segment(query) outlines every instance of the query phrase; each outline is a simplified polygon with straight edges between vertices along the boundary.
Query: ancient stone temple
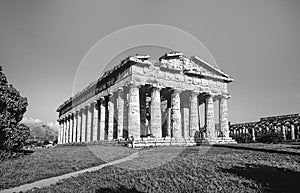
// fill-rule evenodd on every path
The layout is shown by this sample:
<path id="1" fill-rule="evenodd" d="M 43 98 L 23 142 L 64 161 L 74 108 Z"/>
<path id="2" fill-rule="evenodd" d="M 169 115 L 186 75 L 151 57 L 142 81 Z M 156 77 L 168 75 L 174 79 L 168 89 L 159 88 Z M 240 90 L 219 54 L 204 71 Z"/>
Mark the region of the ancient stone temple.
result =
<path id="1" fill-rule="evenodd" d="M 253 141 L 257 141 L 256 140 L 258 133 L 263 132 L 273 132 L 280 133 L 283 135 L 283 139 L 286 140 L 299 140 L 300 138 L 300 118 L 299 114 L 286 114 L 288 115 L 284 115 L 272 116 L 260 118 L 260 120 L 255 122 L 251 122 L 235 124 L 231 124 L 230 127 L 230 135 L 236 135 L 244 133 L 250 134 L 252 137 Z"/>
<path id="2" fill-rule="evenodd" d="M 178 52 L 174 52 L 163 55 L 157 60 L 151 60 L 149 55 L 139 55 L 131 56 L 122 61 L 112 69 L 107 71 L 96 81 L 58 107 L 60 128 L 58 140 L 60 144 L 109 140 L 133 140 L 134 146 L 169 145 L 195 145 L 202 142 L 213 143 L 236 143 L 229 136 L 229 131 L 227 101 L 229 97 L 227 84 L 234 80 L 218 68 L 209 64 L 196 56 L 189 58 Z"/>

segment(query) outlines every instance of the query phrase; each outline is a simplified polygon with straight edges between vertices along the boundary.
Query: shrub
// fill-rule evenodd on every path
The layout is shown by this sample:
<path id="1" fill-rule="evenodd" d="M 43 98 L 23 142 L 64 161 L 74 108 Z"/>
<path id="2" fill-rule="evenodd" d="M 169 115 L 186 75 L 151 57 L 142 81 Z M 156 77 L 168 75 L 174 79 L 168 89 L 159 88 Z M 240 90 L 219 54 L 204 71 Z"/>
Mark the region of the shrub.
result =
<path id="1" fill-rule="evenodd" d="M 253 142 L 252 136 L 250 134 L 246 133 L 242 133 L 238 134 L 234 134 L 230 136 L 237 141 L 239 143 L 249 143 Z"/>
<path id="2" fill-rule="evenodd" d="M 264 143 L 279 143 L 283 142 L 284 138 L 282 133 L 278 132 L 270 131 L 262 131 L 258 133 L 257 136 L 256 140 L 259 142 Z"/>
<path id="3" fill-rule="evenodd" d="M 29 132 L 30 132 L 28 127 L 24 125 L 19 123 L 22 119 L 27 107 L 28 103 L 26 98 L 21 96 L 18 90 L 17 90 L 10 84 L 9 84 L 7 79 L 5 75 L 2 71 L 2 67 L 0 65 L 0 151 L 4 155 L 20 151 L 20 150 L 24 145 L 29 136 Z"/>

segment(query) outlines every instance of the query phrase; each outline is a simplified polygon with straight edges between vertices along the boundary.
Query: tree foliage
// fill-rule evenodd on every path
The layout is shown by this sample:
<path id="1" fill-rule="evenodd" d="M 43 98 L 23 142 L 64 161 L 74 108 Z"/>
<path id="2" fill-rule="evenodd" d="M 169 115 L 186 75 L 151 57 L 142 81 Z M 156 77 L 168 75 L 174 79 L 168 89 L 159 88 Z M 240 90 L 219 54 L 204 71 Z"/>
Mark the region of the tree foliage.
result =
<path id="1" fill-rule="evenodd" d="M 253 141 L 252 136 L 250 134 L 246 133 L 242 133 L 238 134 L 233 134 L 230 136 L 234 139 L 239 143 L 252 143 Z"/>
<path id="2" fill-rule="evenodd" d="M 283 134 L 280 132 L 269 131 L 263 130 L 264 131 L 260 131 L 257 135 L 257 141 L 263 143 L 282 143 L 284 140 Z"/>
<path id="3" fill-rule="evenodd" d="M 15 151 L 20 149 L 24 144 L 30 133 L 29 128 L 24 125 L 19 123 L 22 119 L 28 105 L 26 97 L 22 97 L 19 91 L 9 84 L 7 79 L 5 75 L 2 71 L 2 66 L 0 66 L 0 151 Z"/>

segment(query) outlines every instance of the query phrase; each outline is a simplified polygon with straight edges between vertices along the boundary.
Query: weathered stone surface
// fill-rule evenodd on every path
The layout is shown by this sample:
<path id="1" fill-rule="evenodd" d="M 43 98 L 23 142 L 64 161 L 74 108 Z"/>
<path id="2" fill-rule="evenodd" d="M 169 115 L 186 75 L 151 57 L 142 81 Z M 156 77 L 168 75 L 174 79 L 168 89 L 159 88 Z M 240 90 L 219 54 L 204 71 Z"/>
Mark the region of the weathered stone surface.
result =
<path id="1" fill-rule="evenodd" d="M 134 84 L 130 84 L 129 87 L 129 95 L 128 114 L 128 136 L 131 137 L 131 136 L 135 139 L 139 139 L 140 137 L 140 113 L 139 94 L 139 88 L 138 86 Z"/>
<path id="2" fill-rule="evenodd" d="M 230 132 L 233 134 L 237 134 L 240 129 L 245 128 L 249 130 L 249 129 L 253 129 L 251 133 L 253 139 L 256 139 L 257 136 L 255 136 L 257 132 L 265 131 L 282 133 L 284 137 L 284 140 L 293 140 L 298 139 L 300 135 L 299 122 L 300 119 L 299 114 L 290 114 L 288 115 L 283 115 L 266 117 L 260 118 L 260 121 L 247 123 L 233 124 L 230 125 Z"/>
<path id="3" fill-rule="evenodd" d="M 99 118 L 99 105 L 98 101 L 94 101 L 92 105 L 93 109 L 93 117 L 92 132 L 92 141 L 94 141 L 99 140 L 98 135 L 99 137 L 99 128 L 100 124 L 99 123 L 100 119 Z"/>
<path id="4" fill-rule="evenodd" d="M 190 97 L 190 101 L 189 99 L 190 105 L 190 130 L 189 137 L 195 137 L 196 131 L 200 130 L 199 129 L 199 123 L 198 106 L 198 97 L 199 93 L 197 92 L 191 92 Z"/>
<path id="5" fill-rule="evenodd" d="M 152 133 L 152 135 L 156 138 L 160 138 L 162 137 L 162 133 L 161 112 L 161 103 L 160 92 L 160 88 L 154 87 L 153 87 L 151 91 L 151 97 L 150 112 L 151 114 L 150 125 Z"/>
<path id="6" fill-rule="evenodd" d="M 99 136 L 99 140 L 104 140 L 105 138 L 105 119 L 106 115 L 105 117 L 106 113 L 106 102 L 103 96 L 100 100 L 100 126 L 99 124 L 100 129 L 99 127 L 100 132 Z"/>
<path id="7" fill-rule="evenodd" d="M 75 144 L 77 142 L 77 138 L 78 126 L 78 112 L 76 111 L 74 111 L 74 118 L 73 116 L 74 121 L 74 125 L 73 140 Z"/>
<path id="8" fill-rule="evenodd" d="M 182 129 L 181 123 L 181 119 L 180 102 L 180 96 L 181 90 L 174 90 L 172 94 L 171 95 L 171 109 L 172 107 L 171 114 L 171 119 L 172 129 L 173 137 L 176 138 L 182 138 L 182 132 L 181 127 Z"/>
<path id="9" fill-rule="evenodd" d="M 76 141 L 79 142 L 81 142 L 82 128 L 82 111 L 83 110 L 79 109 L 77 115 L 78 113 L 78 121 L 77 136 Z"/>
<path id="10" fill-rule="evenodd" d="M 74 117 L 73 112 L 70 116 L 70 140 L 69 140 L 72 144 L 74 142 L 73 138 L 74 132 L 74 119 L 73 115 Z"/>
<path id="11" fill-rule="evenodd" d="M 158 61 L 148 60 L 150 56 L 140 56 L 140 55 L 129 57 L 122 61 L 119 65 L 104 73 L 104 75 L 85 89 L 68 100 L 57 109 L 59 113 L 61 128 L 59 134 L 59 143 L 80 142 L 86 142 L 98 140 L 109 140 L 116 139 L 123 140 L 129 137 L 133 137 L 137 141 L 152 134 L 153 138 L 158 140 L 154 144 L 166 145 L 165 141 L 159 142 L 162 138 L 167 139 L 178 145 L 193 144 L 186 141 L 195 139 L 194 138 L 207 136 L 206 140 L 210 143 L 230 143 L 227 113 L 227 101 L 220 101 L 220 126 L 216 125 L 220 129 L 224 136 L 221 141 L 217 137 L 214 120 L 213 100 L 207 93 L 220 97 L 228 94 L 227 88 L 227 84 L 233 81 L 231 77 L 227 75 L 217 68 L 196 57 L 187 58 L 180 53 L 171 53 L 163 55 Z M 206 101 L 206 124 L 200 125 L 199 98 L 197 95 L 202 96 L 201 103 L 205 103 L 205 97 L 208 97 Z M 82 109 L 79 114 L 73 112 L 78 109 Z M 72 119 L 66 115 L 73 113 Z M 244 128 L 239 132 L 247 132 Z M 201 131 L 204 126 L 206 133 Z M 90 108 L 85 108 L 90 104 Z"/>
<path id="12" fill-rule="evenodd" d="M 81 138 L 81 142 L 86 142 L 86 138 L 87 124 L 87 107 L 84 107 L 82 110 L 82 127 Z"/>
<path id="13" fill-rule="evenodd" d="M 207 132 L 207 137 L 211 139 L 215 139 L 216 137 L 215 125 L 214 116 L 214 110 L 213 101 L 213 97 L 212 95 L 208 95 L 206 99 L 206 130 L 207 128 L 206 134 Z"/>
<path id="14" fill-rule="evenodd" d="M 120 88 L 117 92 L 117 133 L 118 131 L 117 135 L 118 139 L 122 139 L 124 136 L 123 137 L 124 115 L 124 93 L 123 88 Z"/>
<path id="15" fill-rule="evenodd" d="M 219 114 L 220 122 L 220 129 L 224 137 L 224 138 L 228 139 L 229 137 L 229 131 L 228 116 L 227 99 L 227 97 L 223 96 L 220 98 L 219 105 L 219 110 L 220 116 Z"/>
<path id="16" fill-rule="evenodd" d="M 295 140 L 295 129 L 294 125 L 291 125 L 291 139 L 294 140 Z"/>
<path id="17" fill-rule="evenodd" d="M 66 121 L 66 143 L 67 143 L 71 142 L 69 141 L 70 131 L 70 121 L 69 116 L 68 114 Z"/>
<path id="18" fill-rule="evenodd" d="M 86 138 L 86 142 L 90 142 L 91 141 L 92 133 L 92 128 L 93 124 L 92 126 L 93 116 L 93 108 L 92 104 L 89 104 L 87 107 L 87 123 Z"/>
<path id="19" fill-rule="evenodd" d="M 113 138 L 114 122 L 114 104 L 115 106 L 114 101 L 113 95 L 112 93 L 108 95 L 107 99 L 108 101 L 107 100 L 108 106 L 108 140 L 112 140 Z"/>

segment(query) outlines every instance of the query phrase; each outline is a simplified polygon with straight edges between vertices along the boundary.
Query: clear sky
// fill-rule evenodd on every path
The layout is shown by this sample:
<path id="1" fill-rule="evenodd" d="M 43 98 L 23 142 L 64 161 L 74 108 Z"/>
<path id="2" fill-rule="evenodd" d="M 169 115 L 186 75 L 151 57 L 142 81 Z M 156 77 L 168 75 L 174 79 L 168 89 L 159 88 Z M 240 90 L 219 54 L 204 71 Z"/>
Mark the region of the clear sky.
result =
<path id="1" fill-rule="evenodd" d="M 229 103 L 229 120 L 234 123 L 258 120 L 262 116 L 296 113 L 300 113 L 300 0 L 233 0 L 221 1 L 211 0 L 207 1 L 141 0 L 98 1 L 62 0 L 0 0 L 0 63 L 10 82 L 28 98 L 29 106 L 25 116 L 30 118 L 39 119 L 47 123 L 56 121 L 57 117 L 56 108 L 72 94 L 73 84 L 77 69 L 82 59 L 90 48 L 98 41 L 114 31 L 127 27 L 140 24 L 158 24 L 169 25 L 183 30 L 191 34 L 201 41 L 210 51 L 221 68 L 236 80 L 228 86 L 232 97 Z M 87 84 L 96 78 L 87 75 Z M 94 73 L 101 75 L 101 70 L 95 69 Z M 105 64 L 100 64 L 100 69 L 104 68 Z"/>

